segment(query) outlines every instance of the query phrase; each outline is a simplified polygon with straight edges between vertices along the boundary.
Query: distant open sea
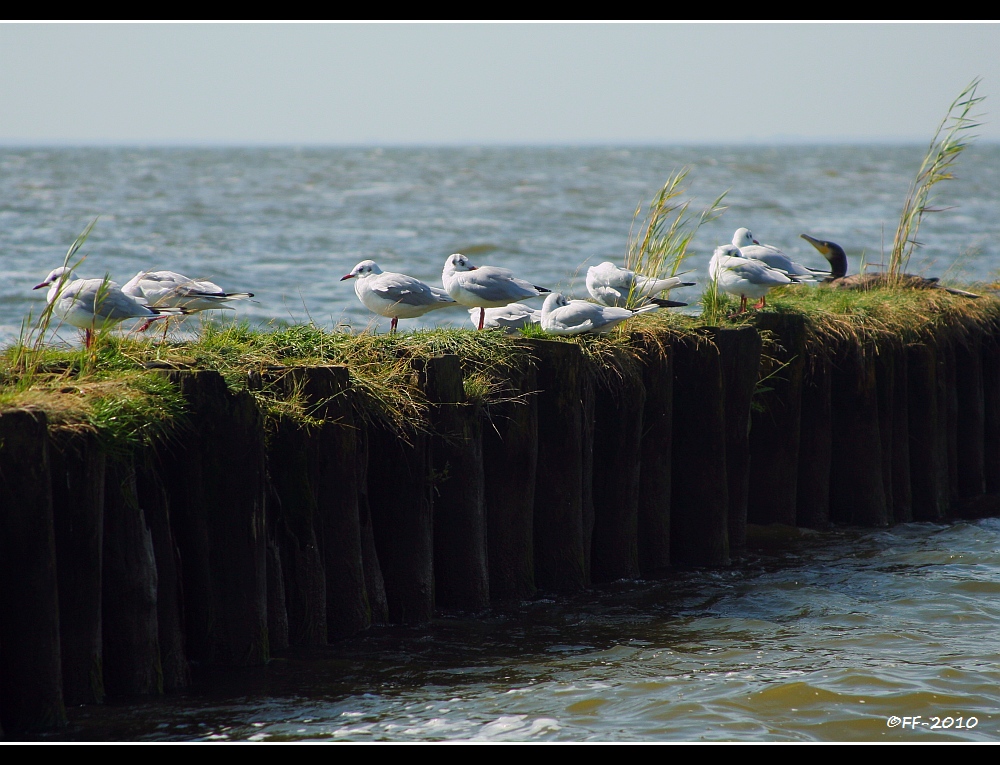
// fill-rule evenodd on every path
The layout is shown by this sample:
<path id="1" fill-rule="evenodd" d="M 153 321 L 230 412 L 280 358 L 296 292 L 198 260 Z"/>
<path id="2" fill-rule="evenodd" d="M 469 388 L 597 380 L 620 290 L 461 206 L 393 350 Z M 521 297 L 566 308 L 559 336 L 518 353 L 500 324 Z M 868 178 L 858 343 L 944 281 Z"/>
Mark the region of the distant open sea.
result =
<path id="1" fill-rule="evenodd" d="M 438 285 L 446 256 L 461 251 L 480 264 L 503 265 L 535 283 L 585 298 L 585 269 L 604 260 L 623 261 L 637 206 L 644 210 L 670 174 L 689 166 L 687 198 L 695 214 L 725 191 L 726 213 L 699 231 L 683 268 L 702 285 L 713 247 L 730 241 L 736 228 L 748 226 L 762 243 L 774 244 L 809 266 L 826 267 L 826 261 L 798 235 L 805 233 L 839 242 L 851 255 L 851 269 L 881 261 L 891 245 L 902 204 L 926 149 L 922 146 L 795 146 L 784 147 L 380 148 L 0 148 L 0 345 L 16 339 L 23 317 L 43 306 L 44 294 L 30 289 L 63 260 L 67 248 L 92 219 L 101 216 L 83 251 L 88 257 L 77 274 L 125 282 L 140 269 L 168 269 L 216 282 L 228 291 L 254 291 L 257 303 L 239 305 L 239 316 L 257 324 L 312 321 L 327 328 L 344 322 L 361 331 L 377 318 L 380 330 L 389 324 L 360 305 L 349 282 L 339 281 L 359 261 L 372 258 L 385 270 L 401 271 Z M 993 280 L 1000 268 L 1000 144 L 973 145 L 958 159 L 954 180 L 938 184 L 936 202 L 947 210 L 926 216 L 909 270 L 965 282 Z M 416 320 L 404 320 L 401 327 L 472 324 L 463 309 L 445 309 Z M 675 291 L 673 297 L 696 305 L 702 286 Z"/>
<path id="2" fill-rule="evenodd" d="M 288 651 L 263 668 L 221 676 L 199 669 L 194 688 L 164 697 L 70 710 L 71 728 L 37 740 L 180 741 L 861 741 L 1000 741 L 1000 518 L 950 524 L 913 523 L 882 530 L 839 529 L 792 538 L 728 569 L 677 572 L 660 580 L 607 584 L 579 596 L 501 606 L 478 620 L 443 617 L 423 628 L 380 628 L 321 650 Z M 842 243 L 856 272 L 862 261 L 878 262 L 889 248 L 906 193 L 923 156 L 925 146 L 795 146 L 784 147 L 388 148 L 0 148 L 0 347 L 16 339 L 24 317 L 41 309 L 45 295 L 30 289 L 61 261 L 73 239 L 98 215 L 79 274 L 125 281 L 141 269 L 169 269 L 257 295 L 235 315 L 261 327 L 310 320 L 325 328 L 388 329 L 388 319 L 374 320 L 341 277 L 363 258 L 438 285 L 445 257 L 466 252 L 474 262 L 507 266 L 533 282 L 583 298 L 586 268 L 603 260 L 622 261 L 637 206 L 644 210 L 669 175 L 686 166 L 694 214 L 724 191 L 727 212 L 700 230 L 683 267 L 699 285 L 673 292 L 696 312 L 709 255 L 741 225 L 813 268 L 826 263 L 799 235 L 805 233 Z M 947 210 L 926 216 L 909 270 L 964 283 L 992 281 L 1000 268 L 1000 145 L 979 144 L 960 157 L 953 180 L 939 185 L 936 202 Z M 472 325 L 462 309 L 445 309 L 399 326 Z M 63 329 L 58 338 L 75 343 L 76 332 Z"/>

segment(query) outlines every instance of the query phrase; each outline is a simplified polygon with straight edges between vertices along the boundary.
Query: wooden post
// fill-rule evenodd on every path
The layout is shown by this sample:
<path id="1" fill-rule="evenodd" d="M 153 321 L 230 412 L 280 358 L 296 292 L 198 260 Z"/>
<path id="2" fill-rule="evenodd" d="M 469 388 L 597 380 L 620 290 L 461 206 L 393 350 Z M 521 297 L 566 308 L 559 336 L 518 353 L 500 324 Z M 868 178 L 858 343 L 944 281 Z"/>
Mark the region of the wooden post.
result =
<path id="1" fill-rule="evenodd" d="M 822 530 L 830 525 L 830 493 L 832 445 L 831 393 L 832 366 L 827 347 L 814 350 L 804 369 L 801 404 L 799 462 L 796 495 L 796 526 Z"/>
<path id="2" fill-rule="evenodd" d="M 55 434 L 50 443 L 49 451 L 56 559 L 58 579 L 60 636 L 63 692 L 67 706 L 104 703 L 105 695 L 102 665 L 101 587 L 103 536 L 105 457 L 94 434 L 84 431 Z"/>
<path id="3" fill-rule="evenodd" d="M 269 535 L 266 541 L 267 624 L 269 640 L 269 648 L 271 652 L 281 650 L 289 647 L 289 630 L 287 608 L 285 597 L 285 584 L 280 549 L 273 535 Z"/>
<path id="4" fill-rule="evenodd" d="M 519 398 L 488 406 L 482 427 L 490 596 L 492 601 L 528 599 L 535 594 L 533 520 L 538 452 L 538 424 L 537 385 L 534 365 L 526 363 L 519 368 L 509 370 L 511 393 Z"/>
<path id="5" fill-rule="evenodd" d="M 142 509 L 151 535 L 157 578 L 156 612 L 164 691 L 173 691 L 188 687 L 191 682 L 190 666 L 187 659 L 184 635 L 184 617 L 183 594 L 181 587 L 181 563 L 178 550 L 170 527 L 170 513 L 168 496 L 157 466 L 157 461 L 152 450 L 145 450 L 136 456 L 136 487 L 139 505 Z"/>
<path id="6" fill-rule="evenodd" d="M 747 506 L 749 488 L 750 456 L 749 436 L 752 398 L 759 378 L 762 344 L 760 334 L 751 326 L 734 329 L 712 328 L 711 335 L 720 353 L 725 394 L 726 462 L 729 501 L 728 518 L 729 556 L 735 560 L 744 554 L 746 546 Z"/>
<path id="7" fill-rule="evenodd" d="M 219 372 L 207 371 L 169 371 L 170 377 L 187 401 L 190 426 L 163 455 L 164 480 L 169 496 L 172 529 L 183 563 L 188 658 L 210 664 L 245 666 L 263 665 L 268 659 L 265 510 L 265 449 L 262 416 L 249 391 L 231 392 Z"/>
<path id="8" fill-rule="evenodd" d="M 671 558 L 675 564 L 693 566 L 729 565 L 730 561 L 728 534 L 728 478 L 726 464 L 725 398 L 719 349 L 705 336 L 695 338 L 686 338 L 674 344 L 674 385 L 672 449 Z"/>
<path id="9" fill-rule="evenodd" d="M 958 497 L 958 386 L 955 371 L 955 347 L 957 340 L 942 337 L 938 335 L 938 395 L 939 399 L 938 412 L 945 411 L 943 431 L 945 458 L 948 469 L 948 489 L 943 501 L 946 507 L 945 516 L 951 515 Z"/>
<path id="10" fill-rule="evenodd" d="M 638 549 L 639 569 L 641 574 L 654 574 L 668 568 L 670 564 L 670 517 L 672 462 L 673 380 L 673 351 L 666 336 L 653 338 L 640 333 L 632 335 L 633 342 L 641 346 L 643 354 L 642 375 L 646 395 L 642 418 L 643 432 L 640 447 L 640 482 L 638 512 Z"/>
<path id="11" fill-rule="evenodd" d="M 151 534 L 137 497 L 134 461 L 131 455 L 109 458 L 106 472 L 102 588 L 103 654 L 105 687 L 110 698 L 121 698 L 141 694 L 159 694 L 163 692 L 163 682 L 157 609 L 157 571 Z"/>
<path id="12" fill-rule="evenodd" d="M 314 416 L 324 421 L 310 432 L 312 482 L 316 490 L 317 526 L 325 574 L 327 633 L 330 639 L 352 635 L 369 628 L 372 623 L 372 612 L 365 582 L 359 489 L 362 478 L 358 470 L 358 427 L 354 416 L 348 367 L 343 366 L 310 367 L 302 370 L 305 396 Z"/>
<path id="13" fill-rule="evenodd" d="M 538 407 L 538 446 L 537 475 L 534 502 L 534 553 L 536 585 L 542 590 L 571 591 L 583 589 L 588 582 L 585 565 L 583 503 L 584 457 L 583 360 L 579 346 L 568 342 L 532 339 L 527 341 L 537 361 Z"/>
<path id="14" fill-rule="evenodd" d="M 271 510 L 275 539 L 280 555 L 285 594 L 289 644 L 293 646 L 325 645 L 327 641 L 326 578 L 316 529 L 318 512 L 315 473 L 311 470 L 312 454 L 317 448 L 309 428 L 288 415 L 279 415 L 268 443 L 267 460 L 275 498 Z M 271 370 L 264 378 L 264 384 L 274 387 L 289 397 L 304 383 L 302 369 Z"/>
<path id="15" fill-rule="evenodd" d="M 774 342 L 764 350 L 761 366 L 764 387 L 770 389 L 756 397 L 761 408 L 753 412 L 750 434 L 750 477 L 748 495 L 748 521 L 755 524 L 780 523 L 794 527 L 797 515 L 796 507 L 801 413 L 802 380 L 805 363 L 805 324 L 801 314 L 759 313 L 755 324 L 759 331 L 772 333 Z"/>
<path id="16" fill-rule="evenodd" d="M 594 472 L 594 448 L 596 417 L 596 392 L 597 384 L 594 371 L 584 358 L 581 379 L 582 428 L 581 433 L 582 459 L 582 479 L 581 502 L 582 526 L 584 561 L 584 584 L 589 585 L 591 581 L 593 542 L 595 525 L 594 486 L 593 478 Z"/>
<path id="17" fill-rule="evenodd" d="M 959 498 L 970 498 L 985 494 L 985 409 L 982 358 L 982 336 L 979 331 L 972 331 L 964 342 L 956 343 L 954 350 L 957 406 L 956 432 L 957 493 Z"/>
<path id="18" fill-rule="evenodd" d="M 896 523 L 913 521 L 912 494 L 912 480 L 910 470 L 909 405 L 909 388 L 908 355 L 906 346 L 900 341 L 896 346 L 893 357 L 894 371 L 892 434 L 892 484 L 893 488 L 891 516 Z"/>
<path id="19" fill-rule="evenodd" d="M 886 334 L 879 338 L 872 361 L 875 368 L 878 425 L 881 453 L 881 472 L 886 506 L 887 524 L 891 525 L 894 521 L 894 509 L 893 454 L 896 447 L 894 440 L 895 390 L 895 363 L 894 358 L 901 343 L 893 336 Z"/>
<path id="20" fill-rule="evenodd" d="M 947 467 L 942 465 L 943 456 L 938 446 L 938 434 L 939 430 L 937 364 L 935 348 L 926 342 L 907 345 L 908 415 L 911 491 L 913 519 L 917 521 L 939 521 L 944 515 L 941 498 L 947 492 L 940 485 L 946 483 Z"/>
<path id="21" fill-rule="evenodd" d="M 433 507 L 433 483 L 430 440 L 426 433 L 418 431 L 404 433 L 373 425 L 368 431 L 368 497 L 378 558 L 385 585 L 389 621 L 396 624 L 419 625 L 431 620 L 435 610 Z M 424 388 L 423 374 L 418 364 L 414 370 L 412 385 L 418 388 Z"/>
<path id="22" fill-rule="evenodd" d="M 984 473 L 985 491 L 989 494 L 1000 494 L 1000 327 L 991 324 L 982 344 L 982 364 L 984 399 Z"/>
<path id="23" fill-rule="evenodd" d="M 889 517 L 884 488 L 882 451 L 879 421 L 876 365 L 870 355 L 871 349 L 864 349 L 859 345 L 851 344 L 840 348 L 835 357 L 831 382 L 832 446 L 830 489 L 830 517 L 833 522 L 873 527 L 888 526 Z"/>
<path id="24" fill-rule="evenodd" d="M 592 454 L 592 491 L 594 522 L 591 549 L 591 580 L 596 583 L 639 577 L 638 540 L 638 514 L 640 479 L 640 461 L 643 426 L 642 418 L 646 395 L 640 368 L 631 369 L 626 360 L 621 360 L 621 378 L 607 386 L 598 381 L 595 387 L 595 421 Z"/>
<path id="25" fill-rule="evenodd" d="M 46 730 L 66 724 L 61 675 L 59 609 L 46 417 L 42 413 L 30 410 L 11 410 L 0 415 L 0 725 L 7 735 Z"/>
<path id="26" fill-rule="evenodd" d="M 356 432 L 356 460 L 354 464 L 356 475 L 359 520 L 362 548 L 362 560 L 366 597 L 370 610 L 372 625 L 386 625 L 389 620 L 389 612 L 384 580 L 376 546 L 368 492 L 369 436 L 368 428 L 364 423 L 358 422 Z M 350 462 L 345 467 L 350 470 Z"/>
<path id="27" fill-rule="evenodd" d="M 425 392 L 431 405 L 430 420 L 435 435 L 430 440 L 432 467 L 435 477 L 434 518 L 434 562 L 435 602 L 438 608 L 476 612 L 489 608 L 489 576 L 488 572 L 482 436 L 478 406 L 467 402 L 464 391 L 464 378 L 459 357 L 453 353 L 426 358 L 423 368 Z"/>

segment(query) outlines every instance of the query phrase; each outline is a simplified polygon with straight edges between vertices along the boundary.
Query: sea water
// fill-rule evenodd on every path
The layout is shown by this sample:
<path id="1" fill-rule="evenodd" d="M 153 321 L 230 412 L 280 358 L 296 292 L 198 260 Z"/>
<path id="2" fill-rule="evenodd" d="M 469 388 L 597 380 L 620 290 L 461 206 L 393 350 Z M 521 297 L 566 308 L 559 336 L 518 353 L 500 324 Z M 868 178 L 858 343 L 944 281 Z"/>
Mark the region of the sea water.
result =
<path id="1" fill-rule="evenodd" d="M 37 740 L 251 741 L 893 741 L 1000 741 L 1000 519 L 977 521 L 798 533 L 754 547 L 746 559 L 726 569 L 679 570 L 654 580 L 617 582 L 574 595 L 500 605 L 481 615 L 444 614 L 422 628 L 384 627 L 319 649 L 282 651 L 267 667 L 235 671 L 196 667 L 193 688 L 165 696 L 69 710 L 71 726 Z M 328 329 L 386 331 L 389 320 L 371 316 L 341 277 L 363 258 L 438 285 L 445 257 L 464 252 L 477 263 L 507 266 L 531 282 L 584 298 L 586 268 L 603 260 L 621 261 L 654 195 L 672 173 L 688 168 L 684 200 L 694 216 L 725 191 L 723 215 L 700 228 L 680 269 L 699 285 L 672 293 L 697 313 L 708 257 L 742 225 L 812 268 L 825 262 L 798 234 L 833 240 L 847 248 L 853 272 L 886 260 L 901 208 L 925 146 L 765 147 L 228 148 L 224 149 L 0 148 L 0 346 L 15 341 L 26 317 L 37 317 L 45 295 L 30 289 L 62 261 L 69 244 L 96 217 L 78 274 L 125 281 L 141 269 L 170 269 L 256 296 L 225 315 L 265 328 L 309 320 Z M 937 186 L 935 204 L 944 210 L 926 215 L 909 271 L 987 287 L 1000 269 L 1000 145 L 973 145 L 959 160 L 954 179 Z M 464 309 L 445 309 L 399 326 L 472 326 Z M 60 328 L 51 342 L 77 343 L 76 329 Z"/>

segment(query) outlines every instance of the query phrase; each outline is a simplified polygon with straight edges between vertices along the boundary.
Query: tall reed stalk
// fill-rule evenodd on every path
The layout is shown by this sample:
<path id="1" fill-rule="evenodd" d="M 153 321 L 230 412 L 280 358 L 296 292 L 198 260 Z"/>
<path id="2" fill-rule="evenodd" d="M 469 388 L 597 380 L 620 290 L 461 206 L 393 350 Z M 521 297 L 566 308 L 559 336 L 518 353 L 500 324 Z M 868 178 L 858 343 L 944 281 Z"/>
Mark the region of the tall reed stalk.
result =
<path id="1" fill-rule="evenodd" d="M 691 169 L 686 166 L 671 175 L 649 205 L 644 219 L 636 232 L 636 226 L 642 212 L 641 205 L 636 208 L 629 236 L 625 261 L 625 267 L 639 274 L 654 278 L 664 278 L 676 275 L 688 253 L 689 247 L 695 235 L 701 226 L 719 217 L 726 209 L 722 202 L 727 192 L 721 194 L 697 215 L 689 214 L 690 200 L 681 201 L 687 189 L 683 184 Z M 634 307 L 634 295 L 630 293 L 627 304 Z"/>
<path id="2" fill-rule="evenodd" d="M 912 252 L 920 243 L 917 238 L 920 225 L 925 212 L 937 212 L 947 208 L 932 207 L 932 191 L 934 186 L 942 181 L 953 179 L 952 168 L 957 159 L 975 137 L 966 133 L 979 126 L 978 115 L 972 115 L 972 111 L 986 96 L 976 96 L 976 90 L 981 78 L 975 78 L 952 103 L 936 131 L 915 179 L 911 185 L 905 201 L 890 253 L 888 273 L 897 277 L 905 273 Z"/>

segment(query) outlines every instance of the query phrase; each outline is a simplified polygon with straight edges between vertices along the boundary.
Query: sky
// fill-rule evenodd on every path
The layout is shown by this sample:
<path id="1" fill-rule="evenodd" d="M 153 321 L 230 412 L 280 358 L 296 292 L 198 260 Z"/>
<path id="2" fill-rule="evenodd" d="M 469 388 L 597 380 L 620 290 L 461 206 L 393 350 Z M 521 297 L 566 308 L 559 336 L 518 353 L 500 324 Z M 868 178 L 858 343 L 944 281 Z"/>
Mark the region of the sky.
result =
<path id="1" fill-rule="evenodd" d="M 977 140 L 1000 141 L 1000 87 L 1000 23 L 31 23 L 0 23 L 0 145 L 283 145 L 654 144 L 825 142 L 926 142 L 962 89 L 978 76 L 983 124 Z"/>

